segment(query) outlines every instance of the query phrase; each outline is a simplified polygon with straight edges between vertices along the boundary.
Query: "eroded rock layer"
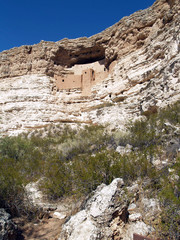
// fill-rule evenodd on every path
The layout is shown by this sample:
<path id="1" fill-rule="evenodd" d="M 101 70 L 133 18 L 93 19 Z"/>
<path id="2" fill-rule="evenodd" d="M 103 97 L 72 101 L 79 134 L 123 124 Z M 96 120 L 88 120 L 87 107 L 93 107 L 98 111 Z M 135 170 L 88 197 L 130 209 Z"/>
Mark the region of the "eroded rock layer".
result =
<path id="1" fill-rule="evenodd" d="M 134 119 L 149 111 L 156 111 L 160 108 L 180 99 L 180 5 L 179 0 L 157 0 L 152 7 L 135 13 L 128 17 L 125 17 L 113 26 L 100 33 L 89 38 L 81 38 L 73 40 L 65 39 L 55 43 L 42 41 L 38 44 L 31 46 L 24 46 L 6 51 L 0 52 L 0 134 L 16 134 L 30 129 L 39 128 L 57 122 L 65 122 L 106 123 L 110 123 L 112 127 L 122 127 L 127 120 L 132 118 Z M 99 73 L 99 76 L 105 76 L 99 81 L 88 85 L 88 94 L 82 94 L 83 88 L 57 88 L 54 76 L 66 77 L 74 74 L 75 66 L 79 66 L 85 69 L 91 66 L 92 70 L 95 63 L 103 61 L 105 74 Z"/>

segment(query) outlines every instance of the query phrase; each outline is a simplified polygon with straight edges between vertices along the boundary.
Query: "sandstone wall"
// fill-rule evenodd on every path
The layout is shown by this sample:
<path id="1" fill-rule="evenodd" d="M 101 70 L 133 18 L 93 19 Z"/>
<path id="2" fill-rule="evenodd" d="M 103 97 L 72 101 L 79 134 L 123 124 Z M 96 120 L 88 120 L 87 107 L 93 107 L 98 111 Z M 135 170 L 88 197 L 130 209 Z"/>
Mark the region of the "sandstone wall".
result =
<path id="1" fill-rule="evenodd" d="M 92 63 L 84 64 L 80 64 L 76 65 L 78 64 L 74 65 L 72 68 L 68 69 L 73 71 L 75 75 L 81 75 L 84 70 L 89 69 L 93 69 L 96 73 L 100 72 L 104 72 L 106 70 L 105 65 L 105 60 L 100 60 L 102 61 L 96 61 Z"/>
<path id="2" fill-rule="evenodd" d="M 56 85 L 57 89 L 62 90 L 67 90 L 77 88 L 77 89 L 80 88 L 81 90 L 82 86 L 82 77 L 83 76 L 79 75 L 70 74 L 63 77 L 59 76 L 57 76 L 55 74 Z"/>
<path id="3" fill-rule="evenodd" d="M 63 76 L 54 75 L 55 81 L 55 87 L 57 91 L 62 90 L 79 89 L 82 91 L 82 96 L 87 96 L 91 95 L 91 90 L 92 86 L 93 86 L 99 82 L 100 82 L 108 77 L 109 72 L 105 67 L 103 63 L 105 62 L 101 61 L 101 64 L 99 61 L 90 64 L 76 65 L 74 67 L 65 69 L 64 74 Z M 113 68 L 112 68 L 114 64 L 111 64 L 111 73 Z"/>
<path id="4" fill-rule="evenodd" d="M 82 82 L 82 94 L 83 96 L 87 96 L 91 95 L 91 88 L 93 84 L 94 80 L 95 82 L 95 77 L 94 70 L 90 69 L 86 69 L 88 70 L 84 70 L 82 76 L 83 81 Z"/>

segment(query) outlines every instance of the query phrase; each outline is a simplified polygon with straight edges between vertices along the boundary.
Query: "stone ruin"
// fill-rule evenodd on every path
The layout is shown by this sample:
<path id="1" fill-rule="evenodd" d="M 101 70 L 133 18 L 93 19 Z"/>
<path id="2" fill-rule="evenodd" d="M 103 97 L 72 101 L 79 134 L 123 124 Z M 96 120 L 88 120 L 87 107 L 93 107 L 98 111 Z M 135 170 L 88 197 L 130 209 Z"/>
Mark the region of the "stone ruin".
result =
<path id="1" fill-rule="evenodd" d="M 91 93 L 91 88 L 96 84 L 102 81 L 108 77 L 112 70 L 114 65 L 115 65 L 114 62 L 110 65 L 108 69 L 105 67 L 104 60 L 100 60 L 102 61 L 97 61 L 92 63 L 84 64 L 79 64 L 75 65 L 71 68 L 66 68 L 64 72 L 63 72 L 61 76 L 55 75 L 54 74 L 55 82 L 55 90 L 58 91 L 62 91 L 79 90 L 82 95 L 85 96 L 89 96 Z"/>

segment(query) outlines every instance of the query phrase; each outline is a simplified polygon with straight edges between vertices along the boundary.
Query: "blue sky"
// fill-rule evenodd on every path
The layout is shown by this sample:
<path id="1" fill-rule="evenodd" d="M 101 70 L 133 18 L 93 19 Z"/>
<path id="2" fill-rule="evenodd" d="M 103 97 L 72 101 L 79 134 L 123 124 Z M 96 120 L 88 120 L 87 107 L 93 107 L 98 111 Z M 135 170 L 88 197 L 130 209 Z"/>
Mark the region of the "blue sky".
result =
<path id="1" fill-rule="evenodd" d="M 49 41 L 57 41 L 66 37 L 69 38 L 74 38 L 86 36 L 88 37 L 102 31 L 103 30 L 119 21 L 122 17 L 127 16 L 138 10 L 147 8 L 153 4 L 156 0 L 122 0 L 78 0 L 75 1 L 69 0 L 0 0 L 0 7 L 1 11 L 0 18 L 0 52 L 11 48 L 23 45 L 30 45 L 38 43 L 42 40 Z"/>

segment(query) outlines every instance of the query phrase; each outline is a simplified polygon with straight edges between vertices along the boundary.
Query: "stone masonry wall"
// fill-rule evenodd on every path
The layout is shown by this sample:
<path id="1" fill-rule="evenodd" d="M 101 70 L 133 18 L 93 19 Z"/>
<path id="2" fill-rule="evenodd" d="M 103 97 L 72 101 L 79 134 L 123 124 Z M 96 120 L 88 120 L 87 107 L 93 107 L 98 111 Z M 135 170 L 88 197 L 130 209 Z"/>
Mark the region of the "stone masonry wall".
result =
<path id="1" fill-rule="evenodd" d="M 55 81 L 55 83 L 57 90 L 66 90 L 77 89 L 81 89 L 82 93 L 83 96 L 87 96 L 90 95 L 92 86 L 108 77 L 108 74 L 112 71 L 112 66 L 109 70 L 105 68 L 104 63 L 103 61 L 98 61 L 93 63 L 87 64 L 75 65 L 74 67 L 67 69 L 67 74 L 63 74 L 65 75 L 63 76 L 54 75 Z M 69 70 L 70 74 L 68 72 Z M 74 74 L 71 73 L 74 72 Z"/>
<path id="2" fill-rule="evenodd" d="M 73 88 L 78 89 L 78 88 L 82 89 L 82 76 L 80 75 L 69 74 L 71 75 L 63 76 L 63 77 L 55 75 L 56 85 L 57 89 L 62 90 L 75 89 Z"/>

